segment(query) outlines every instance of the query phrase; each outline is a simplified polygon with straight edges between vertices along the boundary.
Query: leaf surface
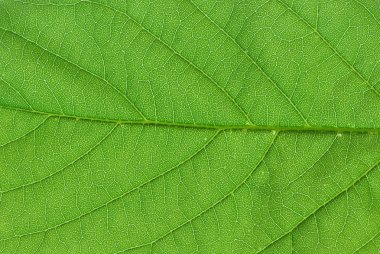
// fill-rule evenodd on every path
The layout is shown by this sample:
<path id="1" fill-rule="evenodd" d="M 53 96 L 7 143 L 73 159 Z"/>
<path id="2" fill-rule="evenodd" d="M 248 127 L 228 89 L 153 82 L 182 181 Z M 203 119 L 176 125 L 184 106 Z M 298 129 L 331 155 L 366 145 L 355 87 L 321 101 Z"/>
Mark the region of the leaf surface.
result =
<path id="1" fill-rule="evenodd" d="M 226 1 L 210 0 L 130 0 L 126 1 L 86 0 L 35 0 L 21 1 L 1 0 L 0 8 L 0 253 L 376 253 L 380 251 L 380 48 L 380 7 L 376 0 L 297 1 L 285 0 Z"/>

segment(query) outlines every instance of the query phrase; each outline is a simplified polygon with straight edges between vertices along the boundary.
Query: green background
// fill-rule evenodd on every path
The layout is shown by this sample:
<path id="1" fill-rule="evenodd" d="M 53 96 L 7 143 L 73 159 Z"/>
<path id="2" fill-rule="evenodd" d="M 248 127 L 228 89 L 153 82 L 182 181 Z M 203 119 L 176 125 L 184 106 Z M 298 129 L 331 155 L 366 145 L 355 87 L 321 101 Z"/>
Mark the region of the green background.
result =
<path id="1" fill-rule="evenodd" d="M 119 0 L 109 1 L 45 0 L 23 1 L 0 0 L 0 253 L 336 253 L 380 253 L 380 5 L 378 0 L 222 0 Z"/>

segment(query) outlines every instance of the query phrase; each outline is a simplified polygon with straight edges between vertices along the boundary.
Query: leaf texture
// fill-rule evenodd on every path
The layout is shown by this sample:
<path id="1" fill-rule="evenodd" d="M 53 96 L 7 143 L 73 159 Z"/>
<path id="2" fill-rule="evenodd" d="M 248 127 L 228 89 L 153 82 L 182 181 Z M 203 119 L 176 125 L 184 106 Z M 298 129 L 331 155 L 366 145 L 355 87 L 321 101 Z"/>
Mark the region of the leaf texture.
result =
<path id="1" fill-rule="evenodd" d="M 380 6 L 378 0 L 253 0 L 127 0 L 34 0 L 22 1 L 0 0 L 0 253 L 313 253 L 380 253 Z"/>

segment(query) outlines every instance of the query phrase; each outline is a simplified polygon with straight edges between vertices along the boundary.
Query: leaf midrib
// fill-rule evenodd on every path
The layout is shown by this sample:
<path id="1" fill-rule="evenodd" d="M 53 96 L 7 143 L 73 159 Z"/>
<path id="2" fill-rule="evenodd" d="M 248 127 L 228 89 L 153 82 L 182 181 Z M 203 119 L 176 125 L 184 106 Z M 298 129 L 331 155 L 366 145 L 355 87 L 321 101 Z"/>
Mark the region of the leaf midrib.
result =
<path id="1" fill-rule="evenodd" d="M 343 132 L 356 133 L 366 133 L 372 135 L 378 135 L 380 132 L 380 127 L 346 127 L 324 126 L 280 126 L 258 125 L 251 124 L 239 125 L 240 124 L 232 125 L 218 125 L 198 124 L 182 122 L 170 122 L 151 120 L 133 120 L 113 119 L 99 118 L 87 116 L 80 116 L 33 110 L 0 105 L 0 109 L 10 110 L 42 115 L 46 115 L 48 117 L 64 118 L 76 121 L 80 120 L 121 125 L 148 125 L 170 127 L 203 129 L 226 130 L 242 130 L 274 131 L 279 132 L 290 131 L 295 132 L 293 131 L 325 132 L 334 132 L 339 133 Z"/>
<path id="2" fill-rule="evenodd" d="M 252 122 L 251 119 L 245 111 L 235 99 L 213 78 L 197 66 L 175 49 L 168 44 L 162 39 L 144 26 L 129 14 L 106 4 L 99 3 L 88 0 L 83 0 L 79 2 L 88 3 L 94 5 L 102 6 L 122 15 L 123 15 L 130 19 L 139 26 L 150 35 L 157 40 L 182 59 L 189 64 L 216 85 L 216 87 L 222 91 L 233 103 L 250 123 Z M 283 90 L 270 76 L 244 49 L 235 39 L 206 15 L 191 1 L 190 1 L 193 5 L 197 11 L 201 13 L 219 30 L 229 39 L 235 44 L 236 44 L 239 49 L 252 63 L 279 92 L 286 100 L 291 106 L 302 120 L 308 127 L 309 123 L 307 119 L 294 103 L 286 94 Z"/>
<path id="3" fill-rule="evenodd" d="M 47 115 L 47 118 L 54 117 L 65 118 L 75 120 L 96 121 L 101 122 L 121 124 L 131 124 L 154 125 L 159 125 L 171 127 L 202 128 L 222 130 L 232 129 L 241 130 L 250 130 L 295 131 L 321 131 L 344 132 L 363 132 L 376 133 L 380 132 L 380 128 L 368 128 L 336 127 L 301 126 L 297 127 L 266 126 L 246 125 L 219 125 L 221 126 L 213 125 L 202 125 L 183 123 L 174 123 L 155 121 L 148 120 L 138 121 L 119 120 L 77 116 L 52 113 L 32 110 L 27 110 L 20 108 L 15 108 L 3 106 L 0 105 L 0 108 L 19 111 L 24 111 L 29 113 Z M 298 224 L 290 231 L 272 242 L 262 250 L 263 250 L 270 246 L 291 232 L 301 224 L 309 217 L 314 214 L 320 209 L 333 200 L 339 197 L 343 193 L 356 184 L 361 178 L 369 173 L 373 168 L 370 168 L 366 173 L 348 187 L 342 190 L 338 195 L 334 196 L 324 204 L 317 209 Z M 177 229 L 177 228 L 167 233 L 169 234 Z M 199 215 L 201 215 L 208 210 L 206 210 Z M 198 215 L 192 219 L 196 219 Z M 179 228 L 183 226 L 181 224 L 178 228 Z M 374 169 L 377 165 L 377 163 L 374 167 Z"/>
<path id="4" fill-rule="evenodd" d="M 51 116 L 70 118 L 74 118 L 78 120 L 86 120 L 124 124 L 134 124 L 159 125 L 177 127 L 184 127 L 214 129 L 224 130 L 229 129 L 254 130 L 298 131 L 311 131 L 334 132 L 361 132 L 376 133 L 380 132 L 380 127 L 348 127 L 326 126 L 316 126 L 305 121 L 305 126 L 273 126 L 255 125 L 241 106 L 211 77 L 178 52 L 171 47 L 136 20 L 128 14 L 105 4 L 97 3 L 90 0 L 84 0 L 73 4 L 60 4 L 56 6 L 76 5 L 81 2 L 103 6 L 121 14 L 125 15 L 144 30 L 161 43 L 170 49 L 173 53 L 177 55 L 199 71 L 227 95 L 228 99 L 230 99 L 244 116 L 248 120 L 248 124 L 242 125 L 214 125 L 187 123 L 173 123 L 148 119 L 136 106 L 133 102 L 105 79 L 62 57 L 42 47 L 37 43 L 26 38 L 11 30 L 0 27 L 2 30 L 10 32 L 32 43 L 54 55 L 66 61 L 84 71 L 105 82 L 121 94 L 124 98 L 142 118 L 142 120 L 132 121 L 89 117 L 85 116 L 78 116 L 45 112 L 32 109 L 30 112 L 44 114 Z M 326 39 L 326 38 L 292 8 L 281 0 L 277 0 L 281 5 L 293 13 L 297 18 L 318 35 L 321 39 L 341 60 L 347 66 L 360 78 L 368 85 L 370 89 L 380 96 L 380 94 L 359 71 L 344 58 Z M 191 0 L 188 1 L 215 26 L 229 38 L 252 62 L 276 87 L 282 91 L 277 85 L 245 50 L 236 40 L 205 13 Z M 0 108 L 9 108 L 5 106 L 0 106 Z M 284 94 L 287 99 L 289 98 Z M 289 102 L 293 105 L 292 101 Z M 296 107 L 296 111 L 299 113 Z M 16 108 L 11 108 L 17 110 Z M 23 111 L 24 109 L 19 109 Z"/>
<path id="5" fill-rule="evenodd" d="M 341 190 L 327 200 L 322 204 L 316 207 L 309 215 L 305 217 L 297 223 L 289 230 L 280 235 L 275 239 L 265 246 L 256 253 L 260 253 L 277 242 L 281 239 L 287 235 L 292 233 L 296 228 L 303 223 L 311 216 L 327 205 L 354 186 L 366 176 L 380 164 L 380 161 L 377 161 L 374 165 L 370 166 L 362 175 L 355 179 L 345 188 Z M 181 224 L 175 228 L 164 234 L 155 240 L 151 241 L 151 242 L 139 245 L 124 250 L 121 252 L 137 249 L 145 246 L 152 245 L 161 239 L 165 237 L 178 229 L 182 228 L 185 225 L 201 216 L 212 208 L 222 202 L 238 189 L 240 188 L 241 184 L 239 184 L 229 193 L 208 208 L 203 210 L 191 219 Z M 193 157 L 201 150 L 202 150 L 211 143 L 220 132 L 221 131 L 217 131 L 211 139 L 192 155 L 187 159 L 180 163 L 176 166 L 170 169 L 150 180 L 142 184 L 123 194 L 122 196 L 124 196 L 146 184 L 161 176 L 161 175 L 171 171 L 172 169 L 177 167 Z M 81 216 L 72 220 L 67 221 L 54 227 L 40 231 L 31 233 L 27 235 L 45 232 L 50 229 L 56 228 L 68 223 L 79 218 L 81 218 L 86 215 L 81 215 Z M 253 171 L 259 165 L 256 165 L 243 181 L 243 183 L 251 176 Z M 271 147 L 273 145 L 270 145 L 260 161 L 264 160 L 265 156 Z M 105 138 L 118 126 L 115 125 Z M 106 203 L 112 202 L 120 197 L 117 197 Z M 274 138 L 271 144 L 273 144 L 275 139 Z M 95 208 L 96 210 L 102 206 Z M 275 137 L 278 135 L 275 133 Z M 90 213 L 94 211 L 92 210 Z"/>

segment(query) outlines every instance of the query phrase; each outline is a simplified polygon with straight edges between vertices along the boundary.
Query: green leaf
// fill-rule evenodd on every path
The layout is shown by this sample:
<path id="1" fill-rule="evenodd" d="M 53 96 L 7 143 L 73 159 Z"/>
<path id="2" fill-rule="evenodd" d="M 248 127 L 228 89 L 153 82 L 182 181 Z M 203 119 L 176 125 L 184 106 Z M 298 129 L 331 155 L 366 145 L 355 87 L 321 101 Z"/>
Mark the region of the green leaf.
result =
<path id="1" fill-rule="evenodd" d="M 330 1 L 308 0 L 127 0 L 26 0 L 22 1 L 0 0 L 0 253 L 315 253 L 379 253 L 380 247 L 380 8 L 378 0 L 338 0 Z"/>

